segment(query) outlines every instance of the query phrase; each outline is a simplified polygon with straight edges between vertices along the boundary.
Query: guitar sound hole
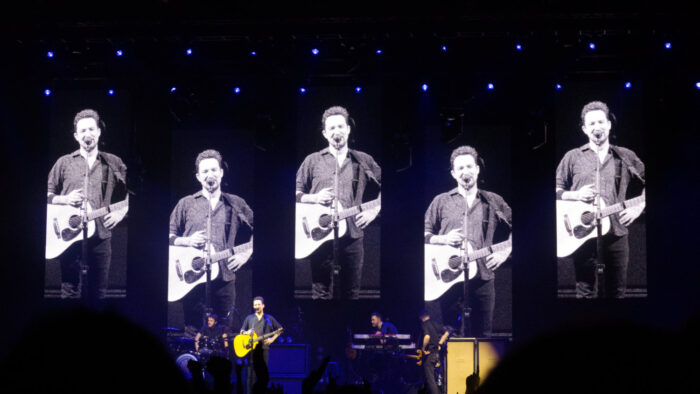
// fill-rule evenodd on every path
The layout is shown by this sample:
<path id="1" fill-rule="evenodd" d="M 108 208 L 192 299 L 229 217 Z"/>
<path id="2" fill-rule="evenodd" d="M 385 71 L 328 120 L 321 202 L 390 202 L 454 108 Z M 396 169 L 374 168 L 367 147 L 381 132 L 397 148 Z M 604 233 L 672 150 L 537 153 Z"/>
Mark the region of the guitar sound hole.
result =
<path id="1" fill-rule="evenodd" d="M 192 262 L 192 266 L 193 270 L 198 271 L 202 270 L 204 266 L 205 262 L 204 259 L 200 258 L 195 258 Z"/>
<path id="2" fill-rule="evenodd" d="M 76 215 L 72 215 L 68 220 L 68 225 L 72 228 L 77 228 L 79 227 L 81 223 L 81 219 L 80 216 Z"/>
<path id="3" fill-rule="evenodd" d="M 331 215 L 325 214 L 320 216 L 318 221 L 321 228 L 327 228 L 330 226 L 332 219 Z"/>
<path id="4" fill-rule="evenodd" d="M 462 264 L 462 260 L 461 257 L 457 256 L 451 256 L 448 261 L 448 264 L 451 269 L 457 269 L 461 268 Z"/>
<path id="5" fill-rule="evenodd" d="M 588 211 L 583 213 L 582 212 L 581 219 L 582 224 L 588 226 L 592 224 L 595 218 L 595 216 L 593 212 Z"/>

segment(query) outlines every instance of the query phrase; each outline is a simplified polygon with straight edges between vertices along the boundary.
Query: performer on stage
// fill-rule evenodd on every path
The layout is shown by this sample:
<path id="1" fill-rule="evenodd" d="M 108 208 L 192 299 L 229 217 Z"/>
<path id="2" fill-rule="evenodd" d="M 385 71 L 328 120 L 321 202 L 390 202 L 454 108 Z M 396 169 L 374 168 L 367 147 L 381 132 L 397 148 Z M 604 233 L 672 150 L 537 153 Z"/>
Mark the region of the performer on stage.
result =
<path id="1" fill-rule="evenodd" d="M 298 169 L 296 177 L 296 202 L 301 203 L 312 203 L 330 206 L 336 197 L 345 208 L 361 205 L 367 185 L 373 184 L 379 189 L 381 182 L 381 168 L 369 154 L 348 148 L 348 139 L 351 129 L 348 123 L 349 115 L 345 107 L 335 106 L 327 109 L 323 114 L 321 121 L 323 128 L 322 134 L 328 142 L 328 148 L 308 155 Z M 353 217 L 347 218 L 348 231 L 339 241 L 339 254 L 337 262 L 340 266 L 341 297 L 348 299 L 359 299 L 364 256 L 363 231 L 379 214 L 380 206 L 362 211 Z M 312 299 L 331 299 L 333 295 L 330 286 L 331 270 L 333 259 L 333 242 L 327 242 L 318 248 L 310 257 L 312 281 Z M 333 190 L 336 167 L 339 167 L 339 190 Z"/>
<path id="2" fill-rule="evenodd" d="M 200 340 L 204 339 L 207 343 L 207 345 L 217 347 L 222 344 L 224 348 L 228 348 L 228 343 L 226 329 L 218 324 L 218 315 L 211 313 L 207 319 L 207 324 L 201 327 L 195 338 L 195 349 L 198 353 L 200 349 Z M 215 348 L 210 350 L 216 350 Z"/>
<path id="3" fill-rule="evenodd" d="M 512 215 L 511 209 L 501 196 L 495 193 L 479 189 L 477 185 L 480 169 L 478 164 L 479 156 L 476 150 L 470 146 L 460 146 L 453 151 L 450 158 L 451 174 L 457 183 L 457 187 L 434 198 L 425 214 L 425 243 L 460 247 L 465 240 L 463 231 L 465 211 L 468 207 L 467 217 L 468 231 L 467 242 L 476 250 L 510 238 Z M 490 336 L 492 332 L 492 323 L 495 304 L 494 272 L 511 254 L 511 246 L 491 254 L 485 258 L 477 260 L 478 273 L 469 283 L 468 301 L 471 308 L 471 327 L 473 336 Z M 453 286 L 451 290 L 436 300 L 426 302 L 426 307 L 437 321 L 444 323 L 449 318 L 461 316 L 460 307 L 455 308 L 455 300 L 463 301 L 463 286 Z"/>
<path id="4" fill-rule="evenodd" d="M 253 211 L 243 199 L 233 194 L 222 192 L 221 183 L 224 173 L 222 166 L 223 159 L 218 151 L 210 149 L 199 153 L 195 161 L 196 178 L 203 187 L 200 191 L 180 199 L 170 215 L 169 245 L 193 247 L 199 249 L 205 248 L 207 241 L 207 217 L 211 208 L 211 230 L 210 241 L 215 251 L 221 251 L 239 244 L 237 237 L 239 232 L 244 233 L 242 242 L 247 242 L 252 235 L 253 227 Z M 235 254 L 227 259 L 218 261 L 220 274 L 211 281 L 213 299 L 210 307 L 220 316 L 224 316 L 235 306 L 235 272 L 250 259 L 252 252 L 252 247 L 247 251 Z M 188 293 L 180 302 L 180 307 L 184 307 L 185 321 L 187 325 L 199 326 L 202 319 L 205 285 L 200 285 Z"/>
<path id="5" fill-rule="evenodd" d="M 632 150 L 610 144 L 609 137 L 612 126 L 609 108 L 604 102 L 594 101 L 584 105 L 580 115 L 582 131 L 588 139 L 587 143 L 566 153 L 556 169 L 556 187 L 557 199 L 579 201 L 591 203 L 599 193 L 606 206 L 623 201 L 628 198 L 628 188 L 634 185 L 643 191 L 645 180 L 645 166 Z M 628 207 L 619 213 L 610 216 L 611 230 L 602 237 L 606 297 L 623 298 L 626 292 L 627 270 L 629 255 L 628 226 L 641 215 L 645 207 L 645 202 Z M 575 270 L 577 298 L 594 298 L 598 296 L 598 291 L 594 267 L 596 262 L 596 242 L 586 242 L 572 254 Z M 595 190 L 597 161 L 599 162 L 600 174 L 600 190 Z"/>
<path id="6" fill-rule="evenodd" d="M 253 332 L 258 336 L 270 333 L 282 327 L 273 316 L 264 312 L 265 305 L 263 296 L 256 296 L 253 301 L 253 308 L 255 312 L 247 316 L 244 321 L 240 331 L 241 334 L 251 335 Z M 257 348 L 250 353 L 247 381 L 248 393 L 252 393 L 253 384 L 256 379 L 255 367 L 254 362 L 255 358 L 252 353 L 257 350 Z M 262 345 L 263 359 L 266 367 L 269 361 L 269 346 L 281 335 L 278 333 L 269 338 L 265 339 Z"/>
<path id="7" fill-rule="evenodd" d="M 73 136 L 79 145 L 79 149 L 58 159 L 48 175 L 48 204 L 65 205 L 81 207 L 86 199 L 93 210 L 107 206 L 114 202 L 118 194 L 123 194 L 122 200 L 126 198 L 126 166 L 120 158 L 112 154 L 99 151 L 98 144 L 101 133 L 99 113 L 91 109 L 84 109 L 76 114 L 73 121 Z M 95 219 L 96 235 L 88 239 L 88 295 L 91 300 L 104 298 L 107 291 L 111 258 L 111 230 L 124 219 L 128 210 L 128 205 L 121 209 L 115 210 L 100 218 Z M 75 242 L 59 256 L 61 271 L 61 298 L 80 298 L 79 272 L 81 257 L 81 242 Z M 87 173 L 87 190 L 84 188 Z"/>
<path id="8" fill-rule="evenodd" d="M 373 312 L 371 315 L 371 322 L 372 326 L 375 330 L 375 334 L 388 335 L 386 334 L 394 335 L 398 334 L 397 328 L 393 324 L 389 322 L 384 322 L 382 319 L 382 315 L 378 312 Z"/>
<path id="9" fill-rule="evenodd" d="M 430 319 L 430 314 L 424 309 L 419 315 L 422 325 L 423 337 L 421 345 L 424 356 L 423 363 L 422 363 L 425 376 L 427 389 L 430 394 L 438 394 L 439 392 L 435 379 L 435 370 L 439 360 L 439 352 L 449 336 L 449 331 L 444 329 L 442 325 Z"/>

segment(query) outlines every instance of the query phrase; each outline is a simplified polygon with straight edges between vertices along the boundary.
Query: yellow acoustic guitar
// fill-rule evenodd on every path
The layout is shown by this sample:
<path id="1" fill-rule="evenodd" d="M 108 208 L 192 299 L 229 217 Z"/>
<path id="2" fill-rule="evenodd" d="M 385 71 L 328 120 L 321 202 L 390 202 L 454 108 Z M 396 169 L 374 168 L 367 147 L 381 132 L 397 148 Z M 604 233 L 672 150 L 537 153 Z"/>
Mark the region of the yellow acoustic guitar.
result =
<path id="1" fill-rule="evenodd" d="M 233 343 L 235 354 L 239 357 L 243 357 L 258 345 L 259 342 L 278 334 L 283 332 L 283 328 L 281 328 L 269 333 L 259 336 L 254 332 L 250 335 L 244 334 L 240 334 L 234 337 Z"/>

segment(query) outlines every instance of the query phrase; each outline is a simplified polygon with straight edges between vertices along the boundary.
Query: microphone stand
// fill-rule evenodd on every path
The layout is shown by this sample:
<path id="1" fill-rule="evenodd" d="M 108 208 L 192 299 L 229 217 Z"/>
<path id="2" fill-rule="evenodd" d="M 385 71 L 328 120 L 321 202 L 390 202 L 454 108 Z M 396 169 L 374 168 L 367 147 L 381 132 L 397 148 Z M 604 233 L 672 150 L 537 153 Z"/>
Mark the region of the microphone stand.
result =
<path id="1" fill-rule="evenodd" d="M 212 312 L 211 303 L 211 245 L 211 230 L 212 220 L 211 222 L 212 212 L 211 201 L 212 195 L 210 191 L 207 199 L 208 211 L 207 215 L 206 232 L 205 252 L 206 254 L 205 273 L 206 277 L 205 288 L 205 299 L 203 315 L 203 323 L 206 324 L 208 316 Z"/>
<path id="2" fill-rule="evenodd" d="M 88 259 L 88 218 L 89 178 L 90 165 L 86 156 L 86 170 L 83 185 L 84 197 L 81 208 L 82 212 L 82 232 L 81 255 L 81 261 L 79 267 L 80 277 L 79 282 L 81 298 L 82 302 L 86 304 L 90 304 L 91 298 L 88 292 L 88 272 L 89 268 Z"/>
<path id="3" fill-rule="evenodd" d="M 596 195 L 594 201 L 595 212 L 596 238 L 596 249 L 594 253 L 594 257 L 595 263 L 593 268 L 595 272 L 595 282 L 594 286 L 597 290 L 598 294 L 605 296 L 604 281 L 604 275 L 605 265 L 603 249 L 601 207 L 600 182 L 600 169 L 601 171 L 599 152 L 600 147 L 597 147 L 595 151 L 596 155 L 596 181 L 595 179 Z"/>
<path id="4" fill-rule="evenodd" d="M 464 240 L 462 244 L 462 248 L 463 252 L 462 257 L 462 264 L 464 277 L 463 286 L 462 318 L 459 333 L 460 337 L 464 338 L 465 337 L 471 336 L 471 321 L 470 319 L 471 309 L 469 301 L 469 278 L 468 255 L 467 257 L 468 249 L 468 216 L 469 206 L 465 189 L 465 194 L 464 198 L 465 204 L 465 208 L 462 231 L 464 235 Z"/>
<path id="5" fill-rule="evenodd" d="M 338 264 L 339 248 L 339 230 L 338 226 L 339 202 L 338 196 L 339 190 L 339 177 L 340 165 L 337 157 L 335 157 L 336 167 L 334 175 L 334 196 L 332 204 L 332 213 L 333 221 L 332 219 L 333 235 L 333 254 L 331 264 L 330 290 L 332 299 L 340 299 L 340 294 L 339 283 L 340 265 Z"/>

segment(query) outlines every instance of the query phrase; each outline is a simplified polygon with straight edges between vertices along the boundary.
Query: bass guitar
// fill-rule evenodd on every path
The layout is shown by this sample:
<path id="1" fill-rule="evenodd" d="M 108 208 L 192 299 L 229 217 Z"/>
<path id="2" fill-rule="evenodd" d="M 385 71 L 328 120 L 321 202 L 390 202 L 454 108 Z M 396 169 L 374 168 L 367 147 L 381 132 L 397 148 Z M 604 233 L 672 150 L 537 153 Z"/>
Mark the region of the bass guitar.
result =
<path id="1" fill-rule="evenodd" d="M 122 201 L 99 209 L 93 209 L 89 202 L 87 204 L 87 211 L 85 214 L 81 208 L 68 205 L 47 204 L 46 237 L 45 259 L 53 259 L 59 257 L 66 249 L 74 243 L 83 239 L 81 235 L 83 228 L 84 218 L 87 223 L 87 232 L 88 238 L 93 236 L 95 232 L 95 225 L 94 220 L 104 216 L 111 212 L 128 207 L 128 198 Z"/>
<path id="2" fill-rule="evenodd" d="M 259 342 L 264 340 L 275 335 L 279 334 L 283 332 L 283 328 L 281 328 L 269 333 L 258 337 L 254 331 L 251 335 L 245 334 L 240 334 L 235 336 L 233 340 L 233 345 L 235 353 L 238 357 L 243 357 L 256 347 L 257 347 Z"/>
<path id="3" fill-rule="evenodd" d="M 584 243 L 591 238 L 595 238 L 597 234 L 596 227 L 596 211 L 593 204 L 578 201 L 556 200 L 557 257 L 565 257 L 570 255 L 574 252 Z M 639 196 L 607 207 L 601 198 L 600 202 L 601 204 L 600 216 L 602 228 L 602 234 L 606 234 L 610 229 L 610 220 L 609 216 L 619 212 L 629 207 L 639 205 L 645 202 L 645 194 Z"/>
<path id="4" fill-rule="evenodd" d="M 465 280 L 464 269 L 465 264 L 467 265 L 468 279 L 474 278 L 477 272 L 476 260 L 486 257 L 495 252 L 506 250 L 512 246 L 512 239 L 473 251 L 471 244 L 467 242 L 467 252 L 465 256 L 462 249 L 447 245 L 441 245 L 425 244 L 425 253 L 424 276 L 425 280 L 424 293 L 424 301 L 432 301 L 438 298 L 455 284 Z"/>
<path id="5" fill-rule="evenodd" d="M 207 258 L 207 254 L 205 250 L 192 247 L 178 246 L 169 246 L 169 253 L 168 284 L 168 301 L 172 302 L 180 299 L 190 292 L 194 287 L 206 281 L 206 272 L 205 267 Z M 252 240 L 244 244 L 218 252 L 212 246 L 211 251 L 211 262 L 210 267 L 212 280 L 216 278 L 220 271 L 218 262 L 227 259 L 233 255 L 243 253 L 253 248 L 253 242 Z M 233 268 L 233 263 L 229 263 L 227 266 L 231 271 Z"/>
<path id="6" fill-rule="evenodd" d="M 333 213 L 331 207 L 319 204 L 297 203 L 296 208 L 295 239 L 295 259 L 302 259 L 307 257 L 317 249 L 324 243 L 333 239 Z M 336 220 L 338 227 L 338 237 L 343 236 L 347 230 L 347 224 L 344 219 L 354 216 L 363 211 L 377 207 L 382 205 L 379 198 L 357 206 L 345 209 L 338 203 L 338 212 Z"/>

